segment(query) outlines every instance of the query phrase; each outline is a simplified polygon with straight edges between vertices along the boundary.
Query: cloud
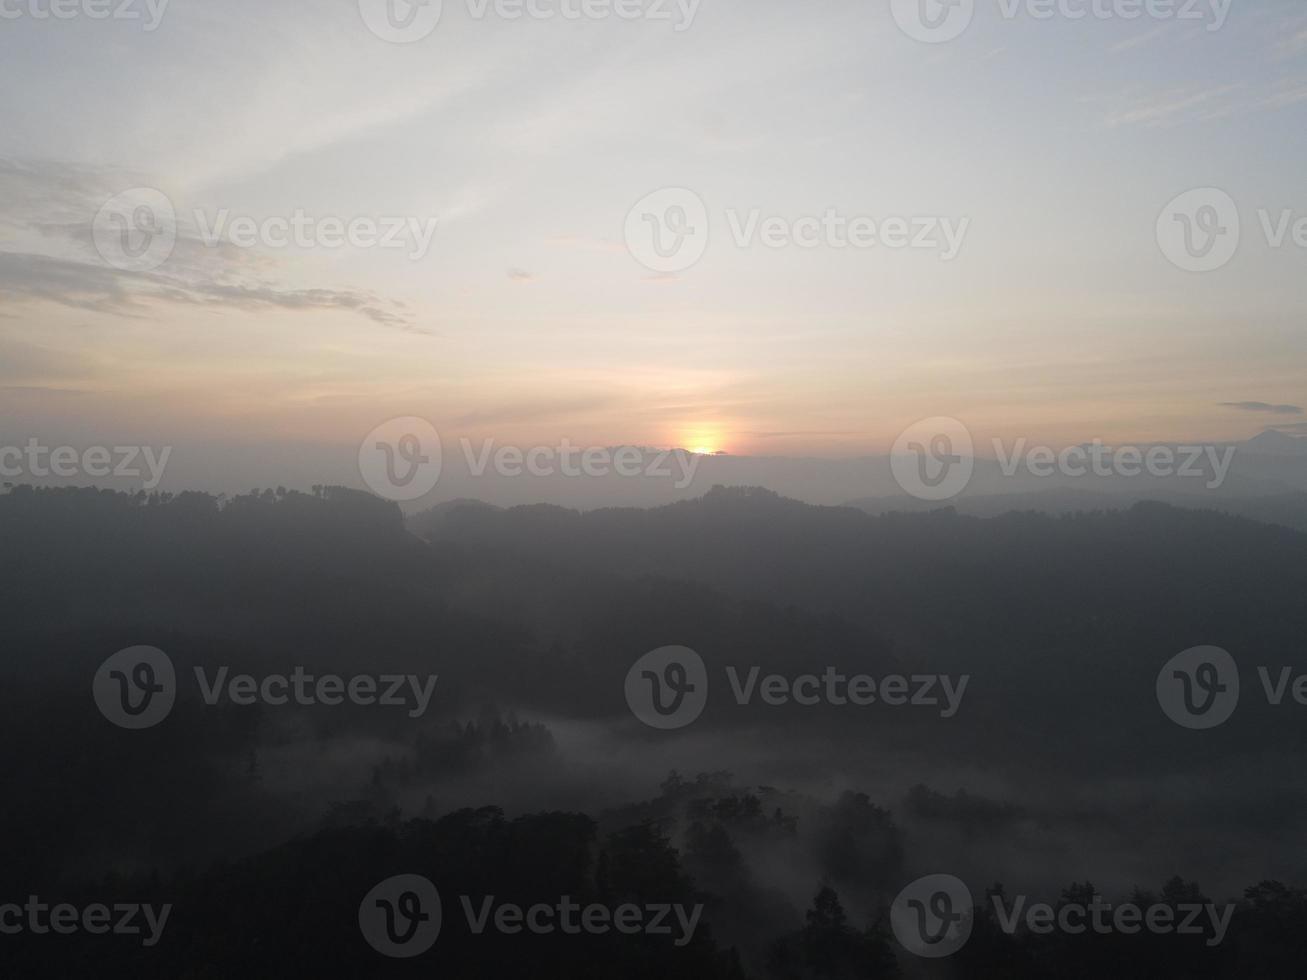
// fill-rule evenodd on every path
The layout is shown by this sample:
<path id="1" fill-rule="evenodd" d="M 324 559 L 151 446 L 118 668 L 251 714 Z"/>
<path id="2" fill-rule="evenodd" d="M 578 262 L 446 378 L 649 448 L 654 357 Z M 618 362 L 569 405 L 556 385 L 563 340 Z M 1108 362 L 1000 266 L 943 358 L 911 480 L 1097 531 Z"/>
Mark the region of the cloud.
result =
<path id="1" fill-rule="evenodd" d="M 1265 97 L 1258 105 L 1262 108 L 1271 109 L 1280 109 L 1299 104 L 1307 100 L 1307 80 L 1288 78 L 1277 82 L 1270 94 Z"/>
<path id="2" fill-rule="evenodd" d="M 497 82 L 514 66 L 528 70 L 520 51 L 531 43 L 521 31 L 494 45 L 445 44 L 438 59 L 425 44 L 403 49 L 380 41 L 365 28 L 356 3 L 326 3 L 309 16 L 296 7 L 249 0 L 230 0 L 219 5 L 173 4 L 164 29 L 129 57 L 115 44 L 96 43 L 99 32 L 60 31 L 59 43 L 31 41 L 56 52 L 51 69 L 78 99 L 62 99 L 56 86 L 34 79 L 23 99 L 0 111 L 0 132 L 12 121 L 22 126 L 23 144 L 50 156 L 70 155 L 90 146 L 96 160 L 149 160 L 153 168 L 192 188 L 210 187 L 298 163 L 300 157 L 351 144 L 377 131 L 399 131 L 441 107 L 459 103 L 487 83 Z M 23 77 L 24 61 L 16 59 L 12 71 L 3 72 L 6 89 Z M 22 25 L 6 22 L 6 42 L 21 43 Z M 440 32 L 447 40 L 455 25 L 446 23 Z M 225 51 L 221 59 L 205 55 L 216 48 Z"/>
<path id="3" fill-rule="evenodd" d="M 536 281 L 537 277 L 531 273 L 520 268 L 512 267 L 507 270 L 507 275 L 509 279 L 517 282 L 531 282 Z"/>
<path id="4" fill-rule="evenodd" d="M 42 300 L 81 310 L 119 316 L 146 316 L 151 301 L 250 310 L 277 308 L 295 311 L 345 311 L 363 316 L 381 325 L 415 331 L 408 317 L 394 305 L 369 292 L 323 289 L 285 289 L 262 283 L 231 284 L 210 280 L 195 280 L 167 274 L 129 272 L 95 264 L 28 253 L 0 252 L 0 298 L 11 300 Z"/>
<path id="5" fill-rule="evenodd" d="M 1303 30 L 1298 32 L 1291 37 L 1282 42 L 1281 50 L 1287 53 L 1295 54 L 1307 51 L 1307 30 Z"/>
<path id="6" fill-rule="evenodd" d="M 1291 19 L 1284 24 L 1282 36 L 1276 38 L 1274 50 L 1279 56 L 1290 58 L 1307 52 L 1307 17 L 1298 16 Z"/>
<path id="7" fill-rule="evenodd" d="M 766 439 L 802 437 L 863 437 L 866 433 L 849 430 L 797 430 L 795 431 L 766 431 L 742 432 L 741 435 Z"/>
<path id="8" fill-rule="evenodd" d="M 1134 100 L 1132 104 L 1108 113 L 1105 122 L 1109 127 L 1136 126 L 1156 127 L 1223 118 L 1241 109 L 1238 99 L 1231 97 L 1246 87 L 1242 84 L 1231 84 L 1206 89 L 1180 88 Z"/>
<path id="9" fill-rule="evenodd" d="M 625 403 L 615 396 L 597 395 L 565 399 L 547 399 L 531 400 L 499 406 L 493 409 L 467 413 L 455 419 L 455 424 L 465 426 L 501 425 L 545 419 L 562 419 L 611 410 Z"/>
<path id="10" fill-rule="evenodd" d="M 1242 402 L 1229 402 L 1219 403 L 1219 407 L 1232 408 L 1244 411 L 1282 415 L 1303 415 L 1303 408 L 1295 405 L 1279 404 L 1273 404 L 1257 401 L 1244 401 Z"/>
<path id="11" fill-rule="evenodd" d="M 1154 29 L 1134 34 L 1110 46 L 1109 50 L 1113 53 L 1118 53 L 1136 48 L 1147 44 L 1169 32 L 1169 24 L 1162 24 Z"/>
<path id="12" fill-rule="evenodd" d="M 209 245 L 190 229 L 178 226 L 175 246 L 167 262 L 154 273 L 124 271 L 104 264 L 95 251 L 92 221 L 104 202 L 125 186 L 149 186 L 150 177 L 120 171 L 77 167 L 57 162 L 0 161 L 0 223 L 17 246 L 0 252 L 0 298 L 12 301 L 42 301 L 109 315 L 146 317 L 152 301 L 249 310 L 340 311 L 356 314 L 383 326 L 419 333 L 403 304 L 360 289 L 290 288 L 276 281 L 281 263 L 263 252 L 238 248 L 227 242 Z"/>

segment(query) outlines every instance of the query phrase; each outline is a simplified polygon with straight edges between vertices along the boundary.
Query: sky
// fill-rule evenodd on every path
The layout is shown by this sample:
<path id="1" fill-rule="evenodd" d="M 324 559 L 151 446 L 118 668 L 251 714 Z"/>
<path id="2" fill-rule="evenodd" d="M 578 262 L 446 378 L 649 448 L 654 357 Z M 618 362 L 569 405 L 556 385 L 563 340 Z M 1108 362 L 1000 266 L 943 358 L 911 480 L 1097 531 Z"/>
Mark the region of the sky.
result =
<path id="1" fill-rule="evenodd" d="M 511 17 L 512 6 L 446 0 L 429 35 L 397 44 L 377 32 L 378 0 L 171 0 L 111 0 L 134 18 L 89 16 L 98 0 L 68 0 L 69 17 L 48 17 L 50 0 L 0 0 L 0 441 L 176 445 L 178 454 L 238 447 L 252 483 L 298 452 L 354 452 L 364 435 L 393 417 L 424 417 L 445 437 L 492 438 L 504 443 L 678 446 L 743 455 L 849 457 L 885 452 L 916 419 L 961 418 L 979 436 L 1043 441 L 1245 439 L 1272 425 L 1303 432 L 1307 394 L 1307 225 L 1307 187 L 1307 8 L 1298 0 L 1178 1 L 1171 16 L 1129 16 L 1138 0 L 977 0 L 959 37 L 921 41 L 902 25 L 911 1 L 625 0 L 640 17 L 569 17 L 581 0 L 533 0 L 541 16 Z M 1180 267 L 1159 232 L 1172 201 L 1195 189 L 1215 189 L 1238 210 L 1239 249 L 1207 272 Z M 157 267 L 127 268 L 104 254 L 103 221 L 162 198 L 175 215 L 172 250 Z M 634 206 L 669 189 L 704 208 L 688 215 L 703 255 L 664 271 L 638 237 L 651 214 Z M 214 231 L 299 215 L 317 229 L 297 245 L 265 231 L 243 244 Z M 332 243 L 330 221 L 397 229 L 398 247 Z M 814 228 L 824 214 L 878 229 L 877 243 L 856 248 Z M 894 247 L 889 227 L 901 217 L 923 247 Z M 1230 211 L 1196 209 L 1198 228 Z M 684 212 L 658 211 L 672 234 Z M 927 245 L 948 227 L 957 247 Z M 1276 246 L 1260 212 L 1284 231 Z"/>

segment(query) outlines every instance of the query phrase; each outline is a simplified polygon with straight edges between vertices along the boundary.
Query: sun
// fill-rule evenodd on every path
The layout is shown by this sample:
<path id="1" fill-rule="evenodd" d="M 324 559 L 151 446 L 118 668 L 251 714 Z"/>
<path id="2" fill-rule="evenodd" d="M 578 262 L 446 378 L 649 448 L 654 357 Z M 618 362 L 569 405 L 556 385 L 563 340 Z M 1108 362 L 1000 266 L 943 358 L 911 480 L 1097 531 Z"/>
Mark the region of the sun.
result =
<path id="1" fill-rule="evenodd" d="M 697 455 L 714 455 L 723 451 L 725 442 L 720 427 L 709 425 L 700 425 L 686 430 L 682 434 L 678 443 L 690 452 Z"/>

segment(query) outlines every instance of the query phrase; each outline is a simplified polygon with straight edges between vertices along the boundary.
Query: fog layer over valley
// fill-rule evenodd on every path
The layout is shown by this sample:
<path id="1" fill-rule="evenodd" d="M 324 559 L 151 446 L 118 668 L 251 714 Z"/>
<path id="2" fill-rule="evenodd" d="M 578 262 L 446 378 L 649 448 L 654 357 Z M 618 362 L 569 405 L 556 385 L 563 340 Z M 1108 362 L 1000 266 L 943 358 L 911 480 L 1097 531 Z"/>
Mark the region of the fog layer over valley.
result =
<path id="1" fill-rule="evenodd" d="M 1053 897 L 1068 881 L 1088 879 L 1117 895 L 1182 874 L 1223 898 L 1267 877 L 1307 878 L 1297 844 L 1304 832 L 1300 705 L 1263 696 L 1254 668 L 1301 670 L 1307 535 L 1284 527 L 1150 503 L 1113 513 L 964 517 L 951 510 L 873 517 L 854 509 L 810 507 L 761 490 L 723 489 L 665 509 L 593 512 L 451 504 L 405 521 L 396 507 L 350 491 L 266 492 L 223 501 L 199 494 L 137 498 L 92 490 L 36 491 L 19 487 L 0 497 L 0 529 L 13 546 L 1 595 L 11 652 L 4 663 L 5 833 L 29 842 L 16 870 L 44 879 L 169 870 L 251 855 L 317 829 L 440 816 L 465 807 L 500 806 L 509 817 L 559 810 L 589 813 L 610 830 L 656 818 L 699 881 L 748 894 L 793 924 L 822 882 L 834 883 L 851 914 L 870 915 L 906 878 L 947 866 L 966 879 Z M 1220 644 L 1244 664 L 1246 691 L 1236 718 L 1198 743 L 1160 711 L 1154 689 L 1158 669 L 1185 645 Z M 86 690 L 100 660 L 136 643 L 165 650 L 178 671 L 178 703 L 165 724 L 146 732 L 107 731 Z M 633 716 L 622 691 L 629 670 L 648 650 L 685 645 L 705 660 L 710 694 L 701 718 L 680 732 L 652 731 Z M 234 677 L 284 675 L 292 688 L 298 664 L 311 700 L 316 675 L 406 677 L 404 705 L 240 704 Z M 850 685 L 856 677 L 904 678 L 903 697 L 851 704 Z M 59 773 L 59 796 L 31 792 L 42 772 Z M 176 824 L 180 804 L 207 816 Z"/>

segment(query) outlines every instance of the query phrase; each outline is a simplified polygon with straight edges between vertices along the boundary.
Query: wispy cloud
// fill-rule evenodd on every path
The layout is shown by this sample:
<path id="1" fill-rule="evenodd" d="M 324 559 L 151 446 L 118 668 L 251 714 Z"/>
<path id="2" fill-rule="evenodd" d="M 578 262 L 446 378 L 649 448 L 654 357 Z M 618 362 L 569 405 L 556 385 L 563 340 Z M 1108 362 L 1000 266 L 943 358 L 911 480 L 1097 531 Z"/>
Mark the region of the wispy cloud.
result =
<path id="1" fill-rule="evenodd" d="M 56 162 L 31 163 L 0 159 L 0 226 L 7 228 L 18 247 L 0 251 L 0 300 L 45 302 L 115 316 L 148 317 L 152 303 L 186 304 L 247 310 L 340 311 L 356 314 L 383 326 L 421 333 L 403 304 L 364 290 L 292 287 L 277 280 L 278 265 L 260 252 L 237 248 L 229 243 L 209 244 L 188 229 L 179 227 L 173 252 L 166 265 L 154 272 L 132 272 L 106 265 L 95 252 L 92 219 L 105 200 L 121 187 L 145 179 L 138 175 L 74 167 Z"/>
<path id="2" fill-rule="evenodd" d="M 137 317 L 148 316 L 153 302 L 221 307 L 256 311 L 276 308 L 295 311 L 342 311 L 361 315 L 381 325 L 416 331 L 403 309 L 368 292 L 324 289 L 288 289 L 260 283 L 229 284 L 216 281 L 195 280 L 154 272 L 131 272 L 96 264 L 27 253 L 0 252 L 0 299 L 11 301 L 48 301 L 68 307 L 111 315 Z"/>
<path id="3" fill-rule="evenodd" d="M 851 430 L 798 430 L 794 431 L 763 431 L 741 432 L 742 435 L 763 439 L 779 439 L 797 437 L 865 437 L 865 434 Z"/>
<path id="4" fill-rule="evenodd" d="M 1289 78 L 1281 80 L 1274 85 L 1270 93 L 1261 100 L 1259 106 L 1266 109 L 1280 109 L 1307 102 L 1307 79 L 1299 78 Z"/>
<path id="5" fill-rule="evenodd" d="M 1307 29 L 1302 29 L 1280 41 L 1280 50 L 1287 54 L 1295 54 L 1307 53 Z"/>
<path id="6" fill-rule="evenodd" d="M 1133 35 L 1110 46 L 1109 50 L 1114 54 L 1146 45 L 1166 34 L 1169 29 L 1169 25 L 1163 24 L 1153 29 Z"/>
<path id="7" fill-rule="evenodd" d="M 1276 111 L 1307 101 L 1307 78 L 1288 71 L 1288 64 L 1307 54 L 1307 16 L 1296 14 L 1286 19 L 1268 19 L 1258 29 L 1259 70 L 1240 72 L 1239 81 L 1220 84 L 1192 82 L 1160 90 L 1134 88 L 1107 98 L 1111 106 L 1103 119 L 1108 127 L 1165 127 L 1222 119 L 1233 115 L 1259 111 Z M 1109 47 L 1112 53 L 1125 52 L 1171 36 L 1181 39 L 1186 35 L 1174 32 L 1174 24 L 1164 23 L 1151 30 L 1124 39 Z M 1224 81 L 1233 76 L 1223 72 L 1219 77 Z"/>
<path id="8" fill-rule="evenodd" d="M 1281 415 L 1303 415 L 1303 408 L 1299 406 L 1286 404 L 1274 404 L 1258 401 L 1243 401 L 1241 402 L 1227 402 L 1219 403 L 1219 407 L 1232 408 L 1248 412 L 1267 413 Z"/>
<path id="9" fill-rule="evenodd" d="M 1209 120 L 1226 117 L 1240 108 L 1240 102 L 1233 97 L 1247 88 L 1243 83 L 1206 88 L 1183 87 L 1135 99 L 1128 105 L 1108 113 L 1104 121 L 1109 127 L 1138 126 L 1152 127 L 1176 125 L 1188 122 Z"/>
<path id="10" fill-rule="evenodd" d="M 476 426 L 501 425 L 545 419 L 557 420 L 587 415 L 594 412 L 610 410 L 623 404 L 624 400 L 615 396 L 597 395 L 570 399 L 542 399 L 502 405 L 492 409 L 465 414 L 454 420 L 457 425 Z"/>

